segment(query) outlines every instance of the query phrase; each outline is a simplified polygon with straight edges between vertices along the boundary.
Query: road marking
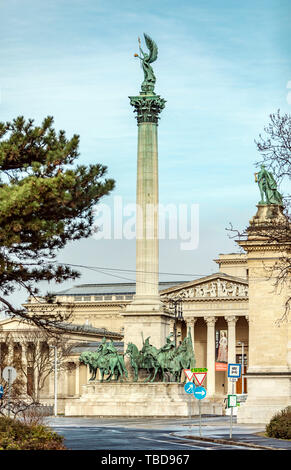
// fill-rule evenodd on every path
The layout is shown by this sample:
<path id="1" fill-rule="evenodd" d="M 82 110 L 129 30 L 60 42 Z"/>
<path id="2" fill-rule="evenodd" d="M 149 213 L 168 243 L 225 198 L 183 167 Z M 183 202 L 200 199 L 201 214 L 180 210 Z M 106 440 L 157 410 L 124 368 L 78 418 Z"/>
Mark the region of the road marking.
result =
<path id="1" fill-rule="evenodd" d="M 196 445 L 191 445 L 191 443 L 187 444 L 183 444 L 178 442 L 177 443 L 175 439 L 175 444 L 183 446 L 191 447 L 195 447 L 200 449 L 209 450 L 213 450 L 212 448 L 204 447 Z M 154 442 L 159 442 L 169 444 L 173 444 L 173 441 L 164 441 L 151 438 L 142 437 L 136 436 L 140 439 L 148 440 Z"/>

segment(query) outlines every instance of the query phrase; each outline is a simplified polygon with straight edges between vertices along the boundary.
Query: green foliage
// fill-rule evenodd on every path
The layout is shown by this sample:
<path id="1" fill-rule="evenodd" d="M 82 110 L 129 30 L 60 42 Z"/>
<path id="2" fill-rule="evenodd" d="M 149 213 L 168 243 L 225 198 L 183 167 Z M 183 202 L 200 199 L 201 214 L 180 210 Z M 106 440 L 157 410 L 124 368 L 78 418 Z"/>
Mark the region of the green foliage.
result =
<path id="1" fill-rule="evenodd" d="M 64 131 L 56 132 L 53 128 L 53 117 L 47 117 L 40 126 L 33 126 L 33 120 L 25 121 L 24 117 L 18 117 L 11 123 L 0 123 L 0 297 L 0 301 L 13 313 L 17 313 L 5 299 L 18 286 L 25 287 L 30 294 L 36 294 L 35 282 L 52 280 L 59 282 L 78 277 L 79 273 L 66 266 L 56 265 L 54 261 L 56 251 L 64 247 L 68 242 L 88 237 L 92 234 L 94 208 L 102 196 L 109 194 L 114 187 L 114 180 L 104 179 L 107 167 L 97 163 L 89 166 L 75 165 L 75 161 L 78 157 L 79 136 L 75 135 L 70 139 L 66 138 Z"/>
<path id="2" fill-rule="evenodd" d="M 5 417 L 0 417 L 0 450 L 67 450 L 63 443 L 64 438 L 46 427 L 41 425 L 28 425 L 21 422 L 20 421 Z"/>
<path id="3" fill-rule="evenodd" d="M 291 405 L 280 412 L 274 415 L 270 422 L 266 427 L 266 434 L 270 437 L 284 439 L 291 439 Z"/>

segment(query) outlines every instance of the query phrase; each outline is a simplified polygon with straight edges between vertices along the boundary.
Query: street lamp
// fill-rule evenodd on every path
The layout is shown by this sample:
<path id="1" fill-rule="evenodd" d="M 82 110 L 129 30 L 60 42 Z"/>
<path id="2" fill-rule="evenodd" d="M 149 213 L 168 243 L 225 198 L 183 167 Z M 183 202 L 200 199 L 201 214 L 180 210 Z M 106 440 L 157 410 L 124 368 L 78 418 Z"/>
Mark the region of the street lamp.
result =
<path id="1" fill-rule="evenodd" d="M 57 347 L 55 346 L 51 346 L 49 347 L 54 349 L 54 415 L 56 418 L 57 414 L 57 390 L 58 386 L 57 377 Z"/>

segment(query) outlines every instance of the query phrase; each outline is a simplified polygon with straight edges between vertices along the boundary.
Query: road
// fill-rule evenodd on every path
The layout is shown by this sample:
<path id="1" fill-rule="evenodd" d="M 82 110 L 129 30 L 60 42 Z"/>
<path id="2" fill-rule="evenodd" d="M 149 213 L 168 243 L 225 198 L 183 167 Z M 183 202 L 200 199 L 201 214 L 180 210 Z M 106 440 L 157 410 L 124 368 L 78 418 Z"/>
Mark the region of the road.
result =
<path id="1" fill-rule="evenodd" d="M 64 425 L 62 425 L 62 420 L 58 419 L 58 422 L 52 420 L 50 425 L 55 431 L 64 436 L 67 448 L 73 450 L 132 450 L 136 451 L 145 450 L 173 450 L 177 451 L 194 450 L 251 450 L 245 446 L 237 445 L 223 444 L 211 442 L 205 442 L 198 440 L 186 439 L 182 436 L 175 436 L 175 431 L 181 431 L 182 428 L 186 434 L 187 426 L 178 422 L 166 421 L 147 422 L 146 418 L 143 422 L 133 421 L 129 423 L 125 421 L 103 420 L 98 424 L 98 419 L 94 423 L 89 420 L 77 421 L 77 423 L 72 419 L 67 422 L 63 419 Z"/>

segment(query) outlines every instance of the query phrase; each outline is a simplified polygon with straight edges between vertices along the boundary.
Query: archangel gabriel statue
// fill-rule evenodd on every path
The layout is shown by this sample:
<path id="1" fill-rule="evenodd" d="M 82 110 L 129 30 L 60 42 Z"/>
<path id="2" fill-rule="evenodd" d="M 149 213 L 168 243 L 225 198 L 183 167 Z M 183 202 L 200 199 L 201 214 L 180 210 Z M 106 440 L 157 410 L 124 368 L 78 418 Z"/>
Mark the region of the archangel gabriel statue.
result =
<path id="1" fill-rule="evenodd" d="M 144 73 L 144 80 L 141 86 L 142 92 L 144 94 L 154 94 L 154 90 L 156 79 L 151 65 L 150 64 L 156 60 L 158 53 L 158 49 L 156 44 L 145 32 L 144 34 L 145 42 L 147 47 L 149 50 L 149 55 L 142 50 L 140 38 L 138 38 L 140 54 L 133 54 L 141 60 L 141 65 L 143 69 Z"/>

